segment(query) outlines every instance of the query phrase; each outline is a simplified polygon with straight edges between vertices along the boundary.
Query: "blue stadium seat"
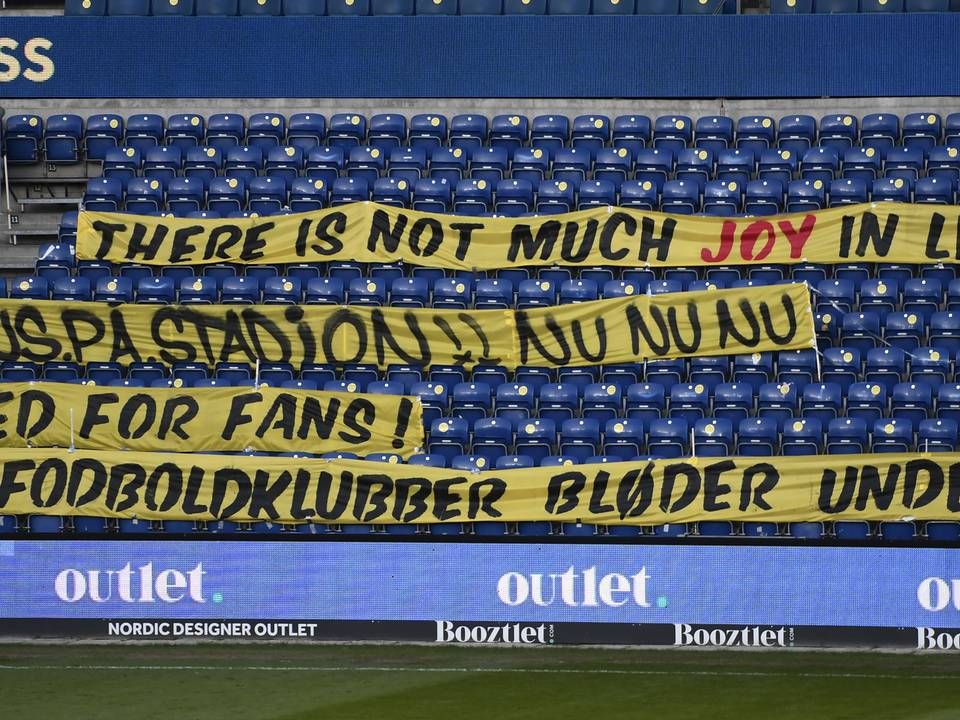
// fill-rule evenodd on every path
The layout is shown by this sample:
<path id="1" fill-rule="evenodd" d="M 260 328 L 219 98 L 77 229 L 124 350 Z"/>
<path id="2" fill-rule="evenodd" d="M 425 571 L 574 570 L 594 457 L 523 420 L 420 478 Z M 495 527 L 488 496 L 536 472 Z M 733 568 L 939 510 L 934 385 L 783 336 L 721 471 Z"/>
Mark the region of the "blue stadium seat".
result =
<path id="1" fill-rule="evenodd" d="M 108 15 L 117 16 L 149 16 L 151 12 L 150 0 L 108 0 Z"/>
<path id="2" fill-rule="evenodd" d="M 779 442 L 779 424 L 776 419 L 769 417 L 757 417 L 742 419 L 738 425 L 736 454 L 747 456 L 771 456 L 777 453 Z"/>
<path id="3" fill-rule="evenodd" d="M 813 211 L 822 209 L 827 206 L 825 184 L 822 179 L 804 179 L 802 180 L 794 180 L 789 183 L 787 190 L 786 211 L 792 213 Z"/>
<path id="4" fill-rule="evenodd" d="M 733 452 L 734 444 L 734 437 L 733 424 L 728 418 L 703 418 L 696 420 L 693 426 L 694 430 L 693 439 L 695 454 L 711 457 L 724 457 L 729 455 Z"/>
<path id="5" fill-rule="evenodd" d="M 102 16 L 107 14 L 107 4 L 106 0 L 65 0 L 64 16 Z"/>
<path id="6" fill-rule="evenodd" d="M 775 149 L 771 148 L 760 152 L 757 168 L 757 180 L 779 181 L 782 190 L 786 189 L 799 168 L 799 154 L 789 149 L 781 148 Z"/>
<path id="7" fill-rule="evenodd" d="M 491 147 L 503 147 L 510 154 L 523 145 L 527 143 L 529 136 L 529 120 L 524 116 L 516 114 L 512 115 L 496 115 L 491 119 L 489 141 Z M 461 12 L 463 7 L 461 3 Z"/>
<path id="8" fill-rule="evenodd" d="M 327 15 L 327 0 L 283 0 L 283 15 Z"/>
<path id="9" fill-rule="evenodd" d="M 609 144 L 611 128 L 610 118 L 605 115 L 579 115 L 573 119 L 573 127 L 570 137 L 570 143 L 573 147 L 588 151 L 594 158 L 602 147 Z M 627 151 L 627 156 L 631 155 L 629 149 L 621 146 L 618 150 L 622 149 Z"/>
<path id="10" fill-rule="evenodd" d="M 503 14 L 503 0 L 459 0 L 459 9 L 461 15 L 499 15 Z"/>
<path id="11" fill-rule="evenodd" d="M 433 114 L 417 114 L 410 119 L 409 132 L 409 145 L 419 150 L 431 150 L 446 143 L 448 123 L 446 116 Z M 417 0 L 416 14 L 456 14 L 456 4 L 443 0 L 436 2 L 432 0 Z M 425 5 L 429 5 L 431 9 L 425 13 L 421 8 Z"/>
<path id="12" fill-rule="evenodd" d="M 457 115 L 452 118 L 450 122 L 449 139 L 451 147 L 458 148 L 468 151 L 472 151 L 485 145 L 488 135 L 488 122 L 486 117 L 482 115 Z M 461 14 L 476 14 L 468 12 L 464 13 L 461 7 Z M 492 0 L 498 5 L 501 0 Z M 493 14 L 501 14 L 498 10 Z M 481 3 L 488 0 L 480 0 Z"/>
<path id="13" fill-rule="evenodd" d="M 260 289 L 258 281 L 254 278 L 250 277 L 225 277 L 221 285 L 221 302 L 227 304 L 258 304 L 260 301 Z"/>
<path id="14" fill-rule="evenodd" d="M 841 414 L 843 402 L 841 387 L 834 383 L 811 383 L 804 387 L 801 394 L 801 417 L 817 419 L 824 425 Z"/>
<path id="15" fill-rule="evenodd" d="M 251 179 L 259 175 L 264 166 L 264 147 L 255 145 L 229 146 L 224 153 L 224 165 L 225 173 L 231 177 Z"/>
<path id="16" fill-rule="evenodd" d="M 535 463 L 542 461 L 544 457 L 554 454 L 554 449 L 556 445 L 556 426 L 553 420 L 541 418 L 522 422 L 518 425 L 516 433 L 516 452 L 531 457 Z"/>
<path id="17" fill-rule="evenodd" d="M 913 181 L 905 179 L 901 177 L 886 177 L 874 180 L 872 185 L 871 198 L 873 202 L 892 202 L 909 203 L 911 200 L 911 192 Z"/>
<path id="18" fill-rule="evenodd" d="M 913 423 L 908 419 L 895 417 L 876 420 L 873 425 L 871 452 L 876 453 L 890 453 L 909 452 L 913 446 Z"/>
<path id="19" fill-rule="evenodd" d="M 819 140 L 822 147 L 831 148 L 840 152 L 856 144 L 859 139 L 859 120 L 853 115 L 829 115 L 821 118 L 819 125 Z M 835 7 L 840 8 L 848 7 L 852 0 L 815 0 L 816 12 L 857 12 L 857 5 L 853 4 L 853 9 L 832 10 L 823 8 Z"/>
<path id="20" fill-rule="evenodd" d="M 497 213 L 507 216 L 516 216 L 530 212 L 533 207 L 533 188 L 530 182 L 526 180 L 505 179 L 498 182 L 496 186 L 495 201 L 495 209 Z"/>
<path id="21" fill-rule="evenodd" d="M 866 181 L 860 178 L 845 178 L 834 180 L 830 186 L 830 206 L 832 207 L 850 204 L 860 204 L 868 202 L 868 186 Z"/>
<path id="22" fill-rule="evenodd" d="M 508 15 L 526 14 L 541 15 L 546 14 L 547 0 L 503 0 L 503 14 Z"/>
<path id="23" fill-rule="evenodd" d="M 822 425 L 819 419 L 811 418 L 797 418 L 785 420 L 781 428 L 782 432 L 781 453 L 786 456 L 819 454 L 822 446 Z"/>
<path id="24" fill-rule="evenodd" d="M 932 542 L 955 542 L 960 540 L 960 523 L 948 521 L 932 521 L 926 523 L 925 528 L 928 540 Z"/>
<path id="25" fill-rule="evenodd" d="M 783 211 L 784 188 L 780 181 L 775 179 L 751 180 L 746 187 L 744 203 L 744 212 L 753 215 L 773 215 Z"/>
<path id="26" fill-rule="evenodd" d="M 773 14 L 808 14 L 813 12 L 813 0 L 771 0 L 770 11 Z"/>
<path id="27" fill-rule="evenodd" d="M 892 391 L 892 388 L 906 377 L 907 364 L 904 350 L 897 347 L 879 347 L 868 351 L 866 358 L 864 379 L 869 382 L 875 382 L 883 385 L 888 392 Z"/>
<path id="28" fill-rule="evenodd" d="M 423 212 L 445 213 L 449 211 L 452 197 L 452 187 L 445 178 L 438 179 L 432 177 L 418 180 L 414 186 L 412 204 L 413 209 Z"/>
<path id="29" fill-rule="evenodd" d="M 917 442 L 917 449 L 923 452 L 953 452 L 957 449 L 958 435 L 958 425 L 956 420 L 948 418 L 928 418 L 920 421 L 918 425 Z"/>
<path id="30" fill-rule="evenodd" d="M 867 432 L 867 421 L 858 417 L 847 417 L 843 418 L 834 418 L 828 422 L 827 427 L 826 450 L 828 454 L 862 454 L 866 452 L 869 444 Z"/>
<path id="31" fill-rule="evenodd" d="M 919 346 L 924 333 L 923 317 L 918 314 L 910 312 L 894 312 L 887 315 L 884 326 L 883 333 L 886 342 L 907 352 L 912 352 Z"/>
<path id="32" fill-rule="evenodd" d="M 862 117 L 860 132 L 861 144 L 865 149 L 876 149 L 878 157 L 900 142 L 900 121 L 898 116 L 888 113 L 873 113 Z M 903 0 L 861 0 L 861 11 L 868 12 L 874 11 L 867 8 L 871 6 L 878 8 L 888 5 L 892 8 L 898 7 L 897 12 L 902 12 L 902 6 Z"/>
<path id="33" fill-rule="evenodd" d="M 679 418 L 657 418 L 650 421 L 648 428 L 648 451 L 651 456 L 661 458 L 671 458 L 682 457 L 687 454 L 690 436 L 687 422 Z"/>
<path id="34" fill-rule="evenodd" d="M 703 200 L 703 210 L 706 214 L 713 215 L 731 216 L 740 212 L 743 190 L 745 185 L 733 180 L 718 180 L 709 181 L 704 187 Z"/>
<path id="35" fill-rule="evenodd" d="M 629 418 L 612 418 L 607 420 L 604 429 L 602 450 L 605 456 L 628 460 L 639 455 L 644 446 L 645 424 L 642 420 Z"/>
<path id="36" fill-rule="evenodd" d="M 891 417 L 895 419 L 902 419 L 910 422 L 914 427 L 931 414 L 933 409 L 933 389 L 929 384 L 918 382 L 904 382 L 895 384 L 890 394 L 891 400 Z"/>
<path id="37" fill-rule="evenodd" d="M 74 163 L 79 161 L 83 135 L 83 120 L 80 116 L 71 114 L 53 115 L 47 117 L 43 133 L 43 143 L 45 160 L 50 163 Z"/>
<path id="38" fill-rule="evenodd" d="M 327 14 L 333 16 L 365 16 L 370 14 L 370 0 L 327 0 Z"/>
<path id="39" fill-rule="evenodd" d="M 813 181 L 818 180 L 825 184 L 829 185 L 833 179 L 839 175 L 840 165 L 840 153 L 844 151 L 834 146 L 821 144 L 820 146 L 810 148 L 803 153 L 800 164 L 800 179 Z M 821 142 L 825 141 L 822 134 Z"/>
<path id="40" fill-rule="evenodd" d="M 667 180 L 662 185 L 662 198 L 661 205 L 662 211 L 675 214 L 694 214 L 700 211 L 700 191 L 698 186 L 693 182 L 682 180 Z"/>
<path id="41" fill-rule="evenodd" d="M 681 0 L 680 5 L 680 14 L 715 15 L 723 12 L 723 0 Z"/>
<path id="42" fill-rule="evenodd" d="M 573 184 L 562 180 L 543 180 L 538 187 L 536 211 L 540 214 L 558 214 L 570 212 L 575 208 L 575 190 Z"/>
<path id="43" fill-rule="evenodd" d="M 92 291 L 90 283 L 88 279 L 84 277 L 63 277 L 55 280 L 52 285 L 51 297 L 53 300 L 70 301 L 87 301 L 91 299 Z"/>
<path id="44" fill-rule="evenodd" d="M 942 178 L 932 177 L 927 177 L 917 180 L 914 190 L 914 202 L 919 203 L 944 204 L 953 204 L 954 200 L 954 186 L 950 181 L 946 181 Z"/>
<path id="45" fill-rule="evenodd" d="M 675 384 L 671 389 L 669 395 L 669 417 L 684 419 L 690 424 L 707 415 L 710 404 L 709 390 L 705 384 Z"/>
<path id="46" fill-rule="evenodd" d="M 136 299 L 138 303 L 161 304 L 173 304 L 176 300 L 175 286 L 172 278 L 168 277 L 143 277 L 137 282 L 136 289 Z"/>

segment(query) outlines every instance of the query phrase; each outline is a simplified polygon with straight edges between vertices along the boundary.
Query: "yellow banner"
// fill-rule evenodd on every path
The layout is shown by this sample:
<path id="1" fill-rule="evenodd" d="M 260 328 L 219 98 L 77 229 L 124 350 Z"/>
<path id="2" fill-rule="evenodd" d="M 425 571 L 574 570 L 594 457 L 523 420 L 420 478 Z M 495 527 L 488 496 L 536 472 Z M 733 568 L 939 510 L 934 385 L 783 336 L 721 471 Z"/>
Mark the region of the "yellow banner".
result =
<path id="1" fill-rule="evenodd" d="M 370 203 L 358 203 L 315 212 L 280 216 L 204 220 L 81 211 L 76 246 L 77 258 L 159 265 L 229 263 L 275 264 L 343 260 L 366 262 L 401 262 L 442 268 L 492 270 L 510 266 L 690 266 L 853 262 L 960 263 L 960 208 L 934 205 L 889 203 L 867 204 L 770 217 L 729 218 L 664 214 L 617 207 L 600 207 L 567 214 L 517 218 L 485 218 L 430 214 Z"/>
<path id="2" fill-rule="evenodd" d="M 419 365 L 450 364 L 472 367 L 476 363 L 549 366 L 583 366 L 701 355 L 738 354 L 812 347 L 814 340 L 813 320 L 808 292 L 804 283 L 741 289 L 638 296 L 527 310 L 449 310 L 307 305 L 164 305 L 45 301 L 0 300 L 0 360 L 153 362 L 222 362 L 363 363 L 385 367 L 393 362 Z"/>
<path id="3" fill-rule="evenodd" d="M 385 395 L 317 392 L 271 388 L 130 388 L 44 383 L 0 383 L 0 447 L 75 447 L 80 449 L 190 452 L 258 450 L 272 452 L 300 452 L 316 454 L 344 451 L 362 455 L 381 452 L 408 457 L 423 446 L 422 407 L 419 398 Z"/>
<path id="4" fill-rule="evenodd" d="M 294 460 L 279 458 L 52 450 L 0 450 L 0 514 L 84 515 L 164 520 L 171 519 L 385 524 L 478 521 L 551 521 L 647 525 L 713 520 L 748 521 L 900 520 L 907 517 L 923 520 L 960 520 L 960 454 L 899 454 L 774 457 L 705 458 L 474 473 L 424 467 L 342 460 Z"/>

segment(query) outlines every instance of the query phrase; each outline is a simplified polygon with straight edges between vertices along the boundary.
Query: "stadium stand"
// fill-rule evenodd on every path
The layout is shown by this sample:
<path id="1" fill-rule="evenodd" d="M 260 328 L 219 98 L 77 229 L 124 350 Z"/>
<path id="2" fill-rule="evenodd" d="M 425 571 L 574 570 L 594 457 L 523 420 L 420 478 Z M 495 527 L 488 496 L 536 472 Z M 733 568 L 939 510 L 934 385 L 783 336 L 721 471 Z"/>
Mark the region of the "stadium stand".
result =
<path id="1" fill-rule="evenodd" d="M 34 232 L 40 243 L 33 267 L 9 278 L 0 291 L 9 299 L 156 304 L 317 304 L 377 307 L 527 310 L 636 295 L 807 283 L 815 313 L 816 349 L 573 368 L 478 366 L 470 371 L 454 366 L 277 364 L 266 369 L 234 364 L 174 366 L 8 360 L 0 363 L 0 381 L 50 381 L 122 386 L 247 387 L 257 380 L 294 387 L 420 397 L 427 441 L 408 463 L 474 472 L 493 466 L 508 475 L 532 467 L 702 456 L 772 456 L 952 451 L 960 442 L 960 279 L 953 264 L 715 265 L 708 267 L 511 267 L 488 271 L 349 261 L 263 265 L 150 266 L 76 258 L 77 209 L 205 219 L 277 216 L 370 201 L 393 207 L 468 217 L 551 215 L 611 205 L 686 216 L 759 217 L 870 203 L 957 204 L 960 187 L 960 113 L 929 109 L 862 112 L 782 113 L 758 100 L 755 111 L 734 115 L 644 108 L 612 114 L 602 102 L 580 114 L 515 112 L 507 99 L 477 104 L 477 112 L 449 113 L 424 102 L 367 114 L 345 105 L 327 113 L 301 107 L 287 112 L 254 100 L 230 106 L 177 101 L 169 113 L 99 102 L 97 110 L 13 111 L 3 121 L 3 153 L 15 203 L 62 210 L 57 227 Z M 67 16 L 712 15 L 737 13 L 737 3 L 722 0 L 660 2 L 549 0 L 328 0 L 66 0 Z M 935 536 L 919 520 L 902 533 L 876 522 L 854 528 L 837 523 L 695 523 L 643 529 L 644 535 L 912 542 Z M 36 516 L 16 520 L 22 533 L 211 533 L 214 524 L 136 523 Z M 772 0 L 771 14 L 942 12 L 956 7 L 931 0 Z M 418 525 L 418 534 L 614 535 L 599 525 Z M 292 526 L 254 523 L 229 526 L 228 533 L 301 532 Z M 376 452 L 366 459 L 396 464 L 397 454 Z M 352 532 L 349 528 L 318 525 L 311 532 Z M 31 232 L 9 229 L 9 235 L 29 240 Z M 406 532 L 374 525 L 359 531 Z"/>
<path id="2" fill-rule="evenodd" d="M 513 374 L 483 365 L 470 372 L 395 366 L 381 372 L 350 366 L 319 369 L 287 365 L 275 369 L 287 380 L 333 389 L 367 374 L 366 392 L 411 393 L 425 400 L 426 454 L 410 460 L 439 467 L 506 469 L 541 465 L 679 457 L 685 455 L 920 452 L 954 449 L 958 444 L 960 328 L 953 266 L 812 267 L 808 265 L 655 269 L 640 275 L 626 269 L 512 268 L 490 273 L 431 272 L 429 268 L 351 264 L 174 268 L 77 261 L 73 252 L 76 212 L 61 219 L 59 241 L 41 246 L 33 274 L 13 278 L 6 288 L 10 298 L 157 303 L 316 302 L 413 307 L 509 308 L 537 307 L 650 292 L 808 281 L 818 319 L 818 359 L 811 351 L 659 362 L 664 367 L 598 367 L 587 373 L 522 367 Z M 769 214 L 803 201 L 805 187 L 817 190 L 811 209 L 847 203 L 853 182 L 859 201 L 956 202 L 960 115 L 919 114 L 862 117 L 744 117 L 733 127 L 714 118 L 457 116 L 343 115 L 326 120 L 318 114 L 187 115 L 169 116 L 9 116 L 5 126 L 5 153 L 11 165 L 40 167 L 51 162 L 83 163 L 104 175 L 86 180 L 83 208 L 196 216 L 270 215 L 364 200 L 466 215 L 546 212 L 560 197 L 562 210 L 624 202 L 633 186 L 648 193 L 648 209 L 715 215 Z M 0 379 L 110 383 L 140 381 L 142 370 L 61 363 L 44 367 L 11 361 L 0 364 Z M 196 366 L 188 373 L 160 366 L 153 379 L 175 378 L 180 386 L 247 384 L 253 371 Z M 89 526 L 66 518 L 55 526 L 30 522 L 30 531 L 83 532 Z M 924 180 L 949 188 L 936 201 L 916 192 Z M 753 536 L 753 529 L 738 525 L 721 535 Z M 859 538 L 887 538 L 875 523 Z M 584 153 L 575 173 L 564 153 Z M 564 528 L 539 526 L 520 531 L 562 533 Z M 282 526 L 254 526 L 236 531 L 283 531 Z M 106 528 L 126 532 L 126 525 L 108 522 Z M 657 172 L 645 159 L 656 152 Z"/>

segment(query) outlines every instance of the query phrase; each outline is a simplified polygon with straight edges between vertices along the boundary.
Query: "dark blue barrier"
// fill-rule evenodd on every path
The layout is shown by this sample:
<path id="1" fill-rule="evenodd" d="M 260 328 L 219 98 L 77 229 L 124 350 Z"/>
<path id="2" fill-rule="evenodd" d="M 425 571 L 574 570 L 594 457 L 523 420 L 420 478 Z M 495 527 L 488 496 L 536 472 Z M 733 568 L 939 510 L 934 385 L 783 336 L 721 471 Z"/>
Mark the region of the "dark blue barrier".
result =
<path id="1" fill-rule="evenodd" d="M 624 16 L 182 18 L 122 18 L 4 17 L 0 23 L 0 103 L 4 97 L 607 97 L 633 98 L 883 96 L 960 96 L 955 39 L 960 36 L 960 13 L 805 16 Z"/>

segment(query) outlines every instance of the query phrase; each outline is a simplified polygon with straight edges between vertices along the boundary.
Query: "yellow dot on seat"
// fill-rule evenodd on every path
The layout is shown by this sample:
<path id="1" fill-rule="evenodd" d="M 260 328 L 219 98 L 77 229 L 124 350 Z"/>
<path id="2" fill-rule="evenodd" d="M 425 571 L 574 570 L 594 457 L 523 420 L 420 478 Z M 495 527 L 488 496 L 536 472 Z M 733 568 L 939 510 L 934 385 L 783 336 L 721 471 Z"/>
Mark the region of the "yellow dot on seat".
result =
<path id="1" fill-rule="evenodd" d="M 594 127 L 600 130 L 603 126 L 603 120 L 598 118 L 594 122 Z"/>

